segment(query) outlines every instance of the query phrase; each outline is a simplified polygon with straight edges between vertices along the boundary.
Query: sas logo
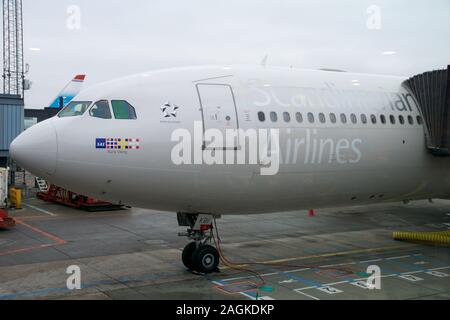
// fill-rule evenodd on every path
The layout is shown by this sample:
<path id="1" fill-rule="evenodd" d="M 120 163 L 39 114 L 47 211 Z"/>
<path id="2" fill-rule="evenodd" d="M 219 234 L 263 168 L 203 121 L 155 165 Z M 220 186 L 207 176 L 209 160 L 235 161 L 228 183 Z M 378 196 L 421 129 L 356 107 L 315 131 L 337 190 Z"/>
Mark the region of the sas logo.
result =
<path id="1" fill-rule="evenodd" d="M 96 141 L 96 149 L 117 150 L 121 151 L 136 150 L 140 150 L 140 139 L 118 138 L 97 138 Z"/>
<path id="2" fill-rule="evenodd" d="M 177 118 L 178 112 L 180 108 L 180 107 L 176 105 L 169 102 L 168 102 L 162 106 L 161 109 L 164 118 Z"/>

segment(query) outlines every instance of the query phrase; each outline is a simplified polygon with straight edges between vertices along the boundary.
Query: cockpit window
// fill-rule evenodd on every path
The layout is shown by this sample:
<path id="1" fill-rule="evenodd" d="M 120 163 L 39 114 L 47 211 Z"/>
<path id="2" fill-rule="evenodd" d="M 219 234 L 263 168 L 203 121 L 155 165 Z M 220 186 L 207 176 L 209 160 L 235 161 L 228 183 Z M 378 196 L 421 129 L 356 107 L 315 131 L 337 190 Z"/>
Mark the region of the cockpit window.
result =
<path id="1" fill-rule="evenodd" d="M 124 119 L 133 120 L 137 119 L 135 108 L 128 103 L 127 101 L 121 100 L 113 100 L 112 102 L 112 106 L 114 114 L 116 119 Z"/>
<path id="2" fill-rule="evenodd" d="M 67 105 L 63 110 L 62 109 L 58 115 L 58 117 L 62 118 L 65 117 L 72 117 L 79 116 L 83 115 L 91 104 L 93 102 L 85 101 L 73 101 Z"/>
<path id="3" fill-rule="evenodd" d="M 93 117 L 104 119 L 112 119 L 112 117 L 108 101 L 106 100 L 103 100 L 96 102 L 90 110 L 90 115 Z"/>

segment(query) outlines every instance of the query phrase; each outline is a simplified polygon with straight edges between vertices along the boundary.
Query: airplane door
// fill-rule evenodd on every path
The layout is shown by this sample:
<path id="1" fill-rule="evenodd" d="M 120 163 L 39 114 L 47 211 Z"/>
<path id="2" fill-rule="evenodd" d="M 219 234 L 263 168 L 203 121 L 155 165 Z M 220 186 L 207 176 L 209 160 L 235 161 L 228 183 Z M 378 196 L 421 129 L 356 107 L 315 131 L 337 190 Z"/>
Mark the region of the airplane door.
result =
<path id="1" fill-rule="evenodd" d="M 231 129 L 237 130 L 239 127 L 237 110 L 235 97 L 232 87 L 228 85 L 214 84 L 198 84 L 197 89 L 199 94 L 204 126 L 204 133 L 210 129 L 217 129 L 222 132 L 224 139 L 223 145 L 219 147 L 216 143 L 216 148 L 220 148 L 227 149 L 227 145 L 225 141 L 226 134 L 226 130 Z M 233 142 L 228 142 L 228 149 L 231 145 L 234 150 L 238 148 L 238 138 Z M 204 149 L 208 148 L 206 141 L 204 141 Z"/>

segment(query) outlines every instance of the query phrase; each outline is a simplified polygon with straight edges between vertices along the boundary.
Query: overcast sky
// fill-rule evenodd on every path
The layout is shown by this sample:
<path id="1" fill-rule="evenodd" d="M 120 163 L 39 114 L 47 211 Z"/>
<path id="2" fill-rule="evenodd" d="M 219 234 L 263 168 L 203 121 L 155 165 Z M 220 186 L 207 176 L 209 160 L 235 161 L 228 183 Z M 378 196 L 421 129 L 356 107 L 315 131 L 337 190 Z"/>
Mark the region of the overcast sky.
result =
<path id="1" fill-rule="evenodd" d="M 32 89 L 26 93 L 26 105 L 29 109 L 46 107 L 59 91 L 75 74 L 86 73 L 88 77 L 85 86 L 125 75 L 161 68 L 205 64 L 257 64 L 268 54 L 268 65 L 313 68 L 335 68 L 358 72 L 403 75 L 409 75 L 445 66 L 450 60 L 450 0 L 341 0 L 188 0 L 24 0 L 25 58 L 32 68 L 27 77 L 34 82 Z M 80 9 L 80 28 L 77 28 L 77 11 L 68 10 L 72 4 Z M 30 48 L 41 49 L 34 52 Z M 388 52 L 397 54 L 382 54 Z"/>

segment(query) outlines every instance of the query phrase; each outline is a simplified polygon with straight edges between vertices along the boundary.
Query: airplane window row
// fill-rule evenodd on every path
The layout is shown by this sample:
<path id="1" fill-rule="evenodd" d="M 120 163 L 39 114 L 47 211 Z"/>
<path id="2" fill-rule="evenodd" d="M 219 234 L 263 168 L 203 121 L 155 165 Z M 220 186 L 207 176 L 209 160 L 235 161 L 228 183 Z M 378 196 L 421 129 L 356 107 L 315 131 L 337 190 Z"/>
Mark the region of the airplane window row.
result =
<path id="1" fill-rule="evenodd" d="M 124 120 L 136 120 L 137 118 L 136 112 L 134 107 L 125 100 L 111 100 L 112 112 L 111 114 L 110 103 L 108 100 L 100 100 L 95 103 L 89 110 L 89 116 L 102 119 L 113 119 L 112 113 L 115 119 Z M 65 117 L 71 117 L 80 116 L 84 114 L 88 109 L 92 102 L 86 101 L 73 101 L 58 114 L 58 117 L 62 118 Z"/>
<path id="2" fill-rule="evenodd" d="M 356 124 L 360 123 L 365 124 L 371 123 L 376 125 L 378 121 L 382 124 L 388 124 L 388 122 L 393 125 L 397 124 L 397 122 L 402 125 L 408 124 L 413 125 L 417 122 L 418 126 L 423 124 L 423 120 L 421 116 L 419 116 L 415 119 L 410 115 L 406 117 L 402 115 L 397 116 L 391 115 L 388 116 L 384 115 L 377 116 L 373 114 L 368 117 L 366 114 L 361 114 L 360 117 L 353 113 L 349 116 L 343 113 L 337 116 L 335 113 L 330 113 L 327 121 L 327 116 L 323 113 L 319 113 L 318 116 L 313 113 L 307 113 L 307 121 L 312 124 L 316 123 L 316 119 L 323 124 L 327 123 L 328 121 L 333 124 L 337 124 L 339 119 L 340 123 L 345 124 L 349 123 Z M 270 112 L 269 116 L 271 122 L 275 123 L 278 122 L 278 112 Z M 290 112 L 283 112 L 283 119 L 285 123 L 289 123 L 292 121 Z M 304 119 L 303 114 L 298 111 L 295 115 L 296 123 L 303 123 Z M 266 112 L 258 112 L 258 118 L 261 123 L 266 121 Z"/>

